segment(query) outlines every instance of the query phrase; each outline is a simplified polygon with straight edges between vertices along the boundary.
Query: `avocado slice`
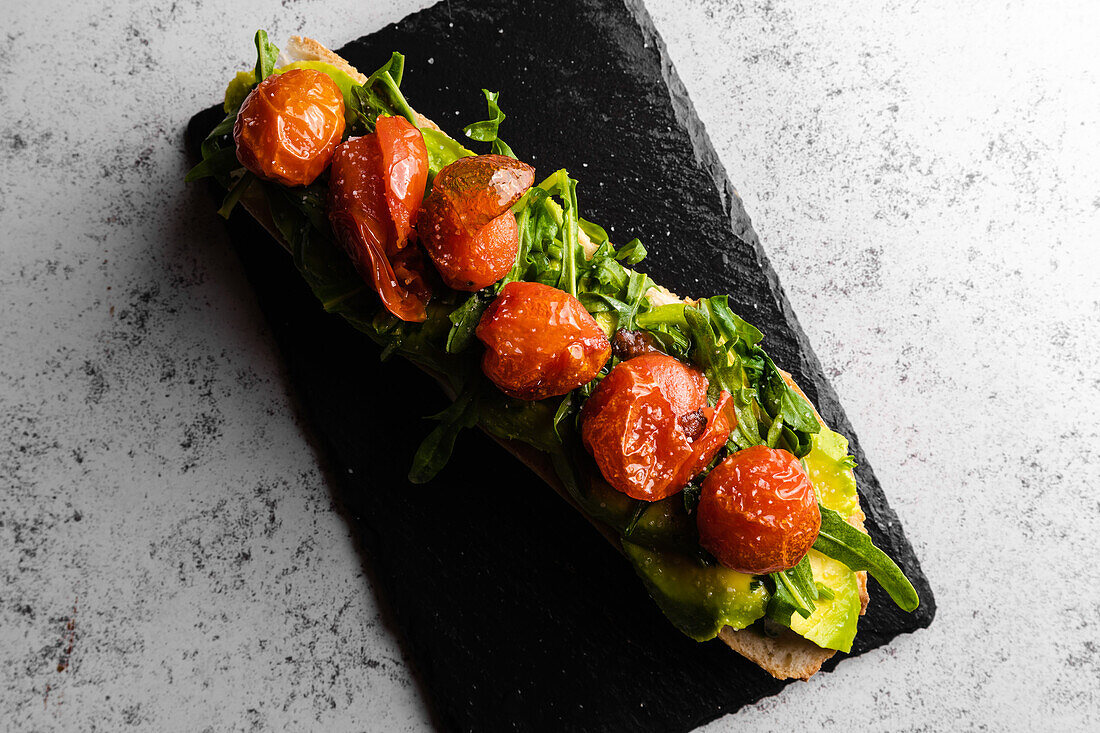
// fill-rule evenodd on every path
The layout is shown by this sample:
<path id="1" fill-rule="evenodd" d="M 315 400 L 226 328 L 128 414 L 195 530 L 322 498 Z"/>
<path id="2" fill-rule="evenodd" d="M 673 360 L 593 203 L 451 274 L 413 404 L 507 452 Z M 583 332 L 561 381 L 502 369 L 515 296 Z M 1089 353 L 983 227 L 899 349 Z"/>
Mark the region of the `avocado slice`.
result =
<path id="1" fill-rule="evenodd" d="M 824 648 L 849 652 L 856 632 L 860 608 L 860 602 L 858 584 L 854 573 L 841 563 L 825 556 L 815 550 L 810 550 L 809 557 L 815 581 L 831 591 L 833 599 L 819 598 L 815 603 L 816 608 L 809 618 L 804 618 L 797 613 L 792 616 L 790 628 L 798 634 Z"/>
<path id="2" fill-rule="evenodd" d="M 725 625 L 735 629 L 745 628 L 764 615 L 767 599 L 767 592 L 761 583 L 754 583 L 752 576 L 740 573 L 718 565 L 706 565 L 700 560 L 684 554 L 663 550 L 652 550 L 625 540 L 621 543 L 624 551 L 663 612 L 683 633 L 698 641 L 713 639 Z"/>
<path id="3" fill-rule="evenodd" d="M 815 550 L 810 550 L 809 557 L 815 581 L 830 591 L 833 597 L 829 600 L 823 596 L 815 601 L 815 610 L 808 619 L 794 613 L 790 626 L 793 631 L 822 647 L 849 652 L 857 629 L 860 607 L 859 589 L 856 574 L 843 564 L 826 556 Z M 812 436 L 812 448 L 805 460 L 819 503 L 849 518 L 859 507 L 852 461 L 848 455 L 848 440 L 843 436 L 824 427 L 820 432 Z"/>

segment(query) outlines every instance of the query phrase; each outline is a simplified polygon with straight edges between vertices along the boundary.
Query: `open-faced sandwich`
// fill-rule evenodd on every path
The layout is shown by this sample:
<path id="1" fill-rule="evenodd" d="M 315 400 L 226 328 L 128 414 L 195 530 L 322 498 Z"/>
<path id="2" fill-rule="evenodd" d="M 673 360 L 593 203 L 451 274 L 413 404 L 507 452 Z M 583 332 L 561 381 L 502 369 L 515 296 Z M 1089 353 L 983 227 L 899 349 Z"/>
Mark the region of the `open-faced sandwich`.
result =
<path id="1" fill-rule="evenodd" d="M 384 356 L 401 355 L 437 379 L 453 401 L 416 453 L 409 480 L 423 484 L 445 465 L 460 429 L 479 426 L 527 463 L 624 553 L 669 621 L 699 642 L 716 637 L 778 678 L 808 678 L 836 651 L 849 651 L 868 600 L 866 574 L 871 573 L 900 608 L 915 610 L 919 597 L 901 571 L 865 534 L 847 440 L 829 429 L 793 381 L 763 350 L 761 332 L 731 311 L 726 296 L 682 300 L 634 268 L 646 255 L 637 239 L 615 248 L 603 228 L 580 217 L 575 181 L 563 169 L 541 178 L 497 136 L 503 117 L 496 94 L 485 91 L 490 118 L 465 127 L 466 137 L 490 149 L 477 155 L 413 110 L 400 90 L 404 59 L 398 52 L 368 77 L 315 41 L 293 37 L 281 54 L 262 31 L 256 35 L 257 64 L 228 83 L 224 119 L 202 144 L 202 158 L 188 180 L 213 177 L 227 189 L 222 215 L 242 204 L 284 247 L 326 310 L 339 314 L 378 343 Z"/>

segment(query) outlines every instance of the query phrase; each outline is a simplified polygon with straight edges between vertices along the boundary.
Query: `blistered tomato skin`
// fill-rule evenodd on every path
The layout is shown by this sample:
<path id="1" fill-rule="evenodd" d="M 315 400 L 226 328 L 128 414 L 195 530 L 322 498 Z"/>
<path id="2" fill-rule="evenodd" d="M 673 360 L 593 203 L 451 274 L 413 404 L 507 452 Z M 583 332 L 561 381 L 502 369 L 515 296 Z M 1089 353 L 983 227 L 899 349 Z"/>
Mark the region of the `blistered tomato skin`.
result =
<path id="1" fill-rule="evenodd" d="M 329 218 L 338 240 L 352 259 L 361 275 L 373 284 L 387 310 L 402 320 L 420 322 L 426 320 L 426 306 L 432 291 L 425 277 L 427 264 L 420 249 L 407 239 L 410 229 L 409 219 L 402 219 L 401 211 L 416 211 L 423 195 L 424 177 L 417 183 L 418 170 L 426 177 L 427 155 L 421 136 L 419 148 L 403 130 L 399 122 L 394 130 L 381 123 L 375 133 L 350 139 L 339 146 L 333 158 L 329 184 Z M 416 130 L 402 119 L 403 124 Z M 386 161 L 405 161 L 394 164 Z"/>
<path id="2" fill-rule="evenodd" d="M 414 219 L 423 201 L 428 176 L 428 156 L 426 144 L 420 131 L 403 117 L 381 116 L 377 119 L 375 132 L 381 149 L 383 173 L 386 181 L 386 199 L 397 237 L 396 248 L 404 248 L 415 223 Z"/>
<path id="3" fill-rule="evenodd" d="M 259 84 L 243 102 L 234 125 L 233 135 L 240 164 L 261 178 L 290 186 L 299 186 L 311 184 L 328 166 L 345 130 L 344 105 L 342 93 L 334 81 L 322 72 L 310 69 L 294 69 L 281 74 L 273 74 Z"/>
<path id="4" fill-rule="evenodd" d="M 794 567 L 811 548 L 820 530 L 820 512 L 812 483 L 798 460 L 789 452 L 764 446 L 756 446 L 734 453 L 713 469 L 703 483 L 697 514 L 700 544 L 726 566 L 739 572 L 761 575 Z"/>
<path id="5" fill-rule="evenodd" d="M 418 217 L 417 228 L 421 240 L 445 283 L 455 290 L 475 291 L 497 282 L 513 267 L 518 250 L 518 229 L 510 208 L 534 183 L 534 168 L 524 163 L 499 154 L 461 158 L 440 171 Z"/>
<path id="6" fill-rule="evenodd" d="M 475 334 L 486 346 L 482 367 L 487 377 L 509 396 L 527 400 L 538 400 L 564 394 L 591 381 L 611 356 L 611 347 L 606 335 L 580 302 L 569 294 L 547 285 L 529 282 L 510 282 L 484 312 Z"/>
<path id="7" fill-rule="evenodd" d="M 650 353 L 621 362 L 602 380 L 582 410 L 582 440 L 607 482 L 617 490 L 639 500 L 657 501 L 677 493 L 712 461 L 727 440 L 735 422 L 729 394 L 723 391 L 717 405 L 711 408 L 707 403 L 708 382 L 700 371 L 664 354 Z M 707 423 L 702 431 L 689 435 L 681 418 L 698 410 Z"/>

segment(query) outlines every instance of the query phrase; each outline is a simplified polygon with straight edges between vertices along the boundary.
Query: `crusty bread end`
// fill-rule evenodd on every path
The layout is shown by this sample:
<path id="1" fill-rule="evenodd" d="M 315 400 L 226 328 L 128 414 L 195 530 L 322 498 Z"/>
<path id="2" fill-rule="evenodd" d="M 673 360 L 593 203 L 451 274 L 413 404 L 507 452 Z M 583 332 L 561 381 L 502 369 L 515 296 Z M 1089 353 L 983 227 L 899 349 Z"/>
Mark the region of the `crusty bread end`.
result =
<path id="1" fill-rule="evenodd" d="M 345 72 L 359 84 L 363 84 L 367 81 L 367 77 L 356 69 L 343 58 L 320 43 L 312 39 L 293 35 L 281 50 L 287 62 L 304 61 L 320 61 L 331 65 Z"/>

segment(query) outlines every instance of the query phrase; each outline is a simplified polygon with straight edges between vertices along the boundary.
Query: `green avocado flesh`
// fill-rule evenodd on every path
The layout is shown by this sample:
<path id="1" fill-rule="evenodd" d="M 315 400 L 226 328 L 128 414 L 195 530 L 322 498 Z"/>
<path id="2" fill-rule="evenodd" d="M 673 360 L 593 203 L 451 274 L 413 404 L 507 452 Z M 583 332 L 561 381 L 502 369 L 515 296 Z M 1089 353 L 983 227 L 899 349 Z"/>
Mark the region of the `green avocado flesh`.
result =
<path id="1" fill-rule="evenodd" d="M 822 431 L 814 435 L 812 440 L 813 448 L 805 458 L 809 475 L 817 493 L 820 503 L 846 517 L 850 517 L 858 507 L 855 478 L 852 470 L 853 464 L 847 459 L 849 445 L 846 437 L 824 428 Z"/>
<path id="2" fill-rule="evenodd" d="M 855 574 L 840 562 L 825 556 L 815 550 L 810 550 L 809 557 L 815 580 L 832 591 L 834 597 L 830 600 L 821 597 L 815 602 L 816 608 L 808 619 L 796 613 L 792 616 L 790 628 L 805 638 L 824 648 L 835 649 L 849 653 L 856 631 L 860 607 L 859 590 Z"/>
<path id="3" fill-rule="evenodd" d="M 751 583 L 752 576 L 737 573 L 720 565 L 708 565 L 684 550 L 698 541 L 690 535 L 693 523 L 683 510 L 681 496 L 675 496 L 650 506 L 631 531 L 630 540 L 623 539 L 623 549 L 664 613 L 684 634 L 701 641 L 714 638 L 725 625 L 740 630 L 764 616 L 768 595 L 762 583 Z M 815 581 L 833 592 L 832 600 L 818 599 L 815 610 L 807 620 L 795 613 L 791 625 L 792 630 L 824 648 L 850 651 L 861 606 L 856 575 L 844 565 L 813 550 L 810 555 Z M 847 460 L 847 439 L 824 428 L 812 438 L 812 449 L 805 459 L 821 504 L 849 516 L 858 505 L 851 464 Z"/>
<path id="4" fill-rule="evenodd" d="M 698 641 L 713 639 L 725 625 L 740 630 L 764 615 L 768 595 L 762 583 L 752 584 L 752 576 L 739 573 L 719 565 L 707 566 L 695 558 L 669 551 L 653 551 L 625 540 L 621 545 L 665 615 L 685 634 Z"/>

